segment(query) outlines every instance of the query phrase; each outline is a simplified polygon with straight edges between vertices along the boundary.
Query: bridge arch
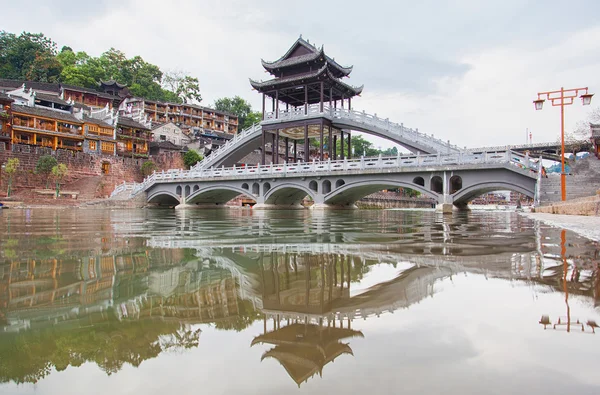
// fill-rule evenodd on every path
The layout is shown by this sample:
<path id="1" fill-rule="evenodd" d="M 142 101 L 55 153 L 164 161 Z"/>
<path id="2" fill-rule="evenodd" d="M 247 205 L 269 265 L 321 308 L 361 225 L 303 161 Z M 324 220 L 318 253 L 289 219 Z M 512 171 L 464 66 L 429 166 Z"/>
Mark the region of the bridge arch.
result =
<path id="1" fill-rule="evenodd" d="M 309 182 L 309 189 L 315 192 L 318 192 L 318 185 L 317 181 L 313 180 Z"/>
<path id="2" fill-rule="evenodd" d="M 335 184 L 335 187 L 336 189 L 344 185 L 345 185 L 345 181 L 342 179 L 338 179 Z"/>
<path id="3" fill-rule="evenodd" d="M 374 179 L 372 180 L 353 182 L 347 183 L 330 193 L 324 196 L 324 203 L 335 205 L 350 205 L 366 196 L 386 189 L 401 188 L 411 189 L 417 191 L 426 196 L 434 199 L 438 201 L 439 197 L 437 193 L 426 189 L 422 186 L 412 183 L 399 181 Z"/>
<path id="4" fill-rule="evenodd" d="M 420 186 L 424 187 L 425 185 L 425 181 L 423 177 L 418 176 L 413 179 L 413 183 Z"/>
<path id="5" fill-rule="evenodd" d="M 501 181 L 492 181 L 490 182 L 484 182 L 471 185 L 460 190 L 453 195 L 453 200 L 454 204 L 458 204 L 467 203 L 476 197 L 489 192 L 507 190 L 518 192 L 530 197 L 534 197 L 535 191 L 525 186 L 515 184 Z"/>
<path id="6" fill-rule="evenodd" d="M 237 187 L 226 185 L 221 185 L 217 186 L 213 186 L 198 190 L 186 198 L 186 204 L 215 204 L 222 205 L 242 194 L 248 194 L 248 191 Z"/>
<path id="7" fill-rule="evenodd" d="M 430 180 L 430 189 L 431 191 L 439 194 L 443 193 L 443 182 L 442 177 L 438 176 L 432 176 Z"/>
<path id="8" fill-rule="evenodd" d="M 270 189 L 264 197 L 265 204 L 272 204 L 285 206 L 286 205 L 299 205 L 305 196 L 309 195 L 314 202 L 315 198 L 315 192 L 302 185 L 293 183 L 282 183 Z"/>
<path id="9" fill-rule="evenodd" d="M 158 191 L 152 194 L 147 197 L 147 202 L 154 204 L 172 206 L 178 205 L 180 202 L 180 197 L 174 193 L 163 191 Z"/>
<path id="10" fill-rule="evenodd" d="M 181 196 L 182 196 L 182 186 L 180 185 L 179 184 L 176 188 L 176 195 Z"/>
<path id="11" fill-rule="evenodd" d="M 186 185 L 184 191 L 185 189 L 185 196 L 188 197 L 190 195 L 191 191 L 191 189 L 189 185 Z"/>
<path id="12" fill-rule="evenodd" d="M 256 182 L 252 184 L 252 194 L 257 197 L 260 196 L 260 185 Z"/>
<path id="13" fill-rule="evenodd" d="M 325 194 L 330 193 L 331 191 L 331 182 L 328 180 L 324 180 L 322 183 L 322 193 Z"/>
<path id="14" fill-rule="evenodd" d="M 462 179 L 459 175 L 455 175 L 451 177 L 449 181 L 450 185 L 450 194 L 454 194 L 455 193 L 462 189 Z"/>

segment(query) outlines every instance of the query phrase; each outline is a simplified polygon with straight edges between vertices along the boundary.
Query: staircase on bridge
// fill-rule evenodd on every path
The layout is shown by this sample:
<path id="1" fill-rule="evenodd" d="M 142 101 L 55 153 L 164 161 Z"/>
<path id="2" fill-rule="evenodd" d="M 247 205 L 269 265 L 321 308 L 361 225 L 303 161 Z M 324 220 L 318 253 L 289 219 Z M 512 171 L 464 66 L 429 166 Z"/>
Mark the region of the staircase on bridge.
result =
<path id="1" fill-rule="evenodd" d="M 570 174 L 566 175 L 567 199 L 575 199 L 585 197 L 594 196 L 600 188 L 600 160 L 592 155 L 586 157 L 570 163 Z M 547 178 L 541 179 L 540 192 L 540 201 L 542 205 L 546 205 L 561 201 L 561 182 L 559 173 L 549 173 Z"/>

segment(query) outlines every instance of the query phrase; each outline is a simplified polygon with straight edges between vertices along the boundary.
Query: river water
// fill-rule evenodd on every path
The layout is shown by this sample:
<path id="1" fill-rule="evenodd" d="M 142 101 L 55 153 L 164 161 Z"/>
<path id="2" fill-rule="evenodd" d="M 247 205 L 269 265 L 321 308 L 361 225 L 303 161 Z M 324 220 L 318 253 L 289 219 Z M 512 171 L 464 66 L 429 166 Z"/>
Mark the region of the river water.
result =
<path id="1" fill-rule="evenodd" d="M 599 394 L 600 318 L 599 245 L 570 232 L 545 226 L 513 213 L 467 213 L 444 216 L 431 211 L 359 211 L 326 213 L 292 212 L 133 210 L 0 210 L 0 394 L 261 394 L 306 393 L 314 394 L 363 393 L 454 394 Z"/>

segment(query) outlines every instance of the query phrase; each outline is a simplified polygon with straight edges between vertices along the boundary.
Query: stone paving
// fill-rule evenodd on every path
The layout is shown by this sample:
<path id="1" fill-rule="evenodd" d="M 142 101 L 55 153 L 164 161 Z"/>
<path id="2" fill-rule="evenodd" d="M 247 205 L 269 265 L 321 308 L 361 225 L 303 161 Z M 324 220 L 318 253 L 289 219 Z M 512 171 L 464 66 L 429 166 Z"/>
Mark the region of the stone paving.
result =
<path id="1" fill-rule="evenodd" d="M 521 215 L 540 221 L 552 226 L 566 229 L 577 233 L 592 240 L 600 241 L 600 216 L 588 216 L 566 215 L 543 213 L 521 213 Z"/>

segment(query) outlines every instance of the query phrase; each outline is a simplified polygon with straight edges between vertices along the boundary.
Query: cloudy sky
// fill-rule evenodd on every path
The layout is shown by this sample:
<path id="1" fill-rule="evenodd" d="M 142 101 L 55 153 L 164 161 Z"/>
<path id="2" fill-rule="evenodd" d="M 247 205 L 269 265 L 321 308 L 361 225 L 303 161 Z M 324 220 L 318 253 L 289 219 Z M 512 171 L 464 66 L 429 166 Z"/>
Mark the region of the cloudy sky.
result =
<path id="1" fill-rule="evenodd" d="M 239 95 L 250 101 L 256 109 L 260 108 L 260 95 L 251 89 L 247 78 L 267 79 L 259 59 L 277 60 L 300 35 L 319 46 L 324 45 L 326 53 L 344 65 L 355 65 L 348 84 L 365 86 L 362 96 L 352 101 L 354 109 L 374 113 L 459 145 L 471 147 L 525 143 L 527 128 L 531 132 L 534 142 L 555 141 L 560 133 L 560 110 L 549 106 L 540 112 L 534 111 L 532 101 L 539 91 L 590 86 L 591 93 L 600 93 L 600 4 L 597 0 L 545 1 L 511 0 L 496 1 L 468 0 L 325 1 L 199 0 L 97 0 L 93 2 L 75 2 L 68 0 L 17 2 L 3 0 L 2 29 L 16 33 L 23 31 L 42 32 L 57 42 L 96 56 L 113 46 L 130 56 L 138 55 L 166 70 L 183 70 L 199 78 L 205 105 L 211 106 L 218 97 Z M 577 121 L 584 120 L 591 109 L 600 106 L 599 94 L 588 108 L 578 101 L 566 110 L 566 127 L 573 130 Z M 375 145 L 390 146 L 378 140 Z"/>

